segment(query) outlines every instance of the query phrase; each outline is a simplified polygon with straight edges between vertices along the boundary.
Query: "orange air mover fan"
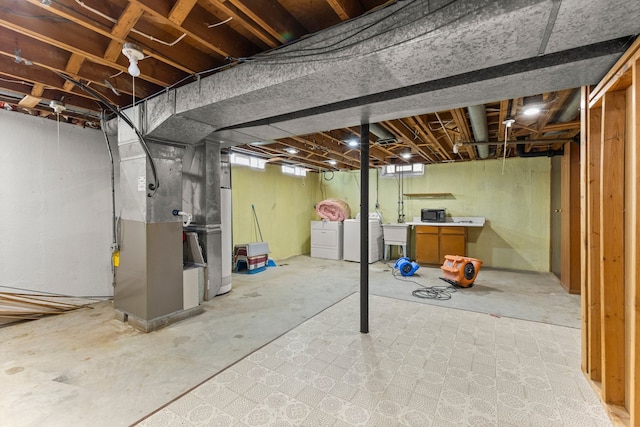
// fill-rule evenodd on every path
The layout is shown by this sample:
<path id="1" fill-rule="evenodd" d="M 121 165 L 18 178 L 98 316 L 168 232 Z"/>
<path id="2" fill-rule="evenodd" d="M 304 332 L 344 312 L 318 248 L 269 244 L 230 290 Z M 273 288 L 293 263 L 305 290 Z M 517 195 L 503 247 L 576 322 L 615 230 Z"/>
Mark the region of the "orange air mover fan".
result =
<path id="1" fill-rule="evenodd" d="M 465 288 L 472 287 L 482 263 L 480 260 L 466 257 L 451 255 L 446 255 L 444 264 L 440 267 L 443 273 L 443 277 L 441 279 L 453 285 L 453 286 Z"/>

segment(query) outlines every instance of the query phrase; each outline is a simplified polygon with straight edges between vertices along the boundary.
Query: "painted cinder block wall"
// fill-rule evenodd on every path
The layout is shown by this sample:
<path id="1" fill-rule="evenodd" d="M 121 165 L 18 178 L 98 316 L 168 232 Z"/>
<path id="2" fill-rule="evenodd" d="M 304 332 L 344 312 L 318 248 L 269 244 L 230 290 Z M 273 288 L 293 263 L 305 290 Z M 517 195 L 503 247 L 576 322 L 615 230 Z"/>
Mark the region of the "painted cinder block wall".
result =
<path id="1" fill-rule="evenodd" d="M 297 177 L 281 174 L 281 167 L 267 164 L 265 170 L 259 170 L 238 166 L 232 166 L 232 237 L 234 245 L 262 241 L 253 213 L 252 204 L 255 208 L 263 240 L 269 243 L 270 257 L 279 260 L 310 252 L 310 220 L 316 219 L 314 207 L 318 197 L 317 174 L 312 173 L 304 177 Z"/>
<path id="2" fill-rule="evenodd" d="M 370 170 L 370 212 L 374 207 L 377 199 L 384 222 L 393 223 L 398 221 L 399 193 L 401 184 L 403 188 L 402 194 L 429 193 L 451 193 L 453 198 L 432 199 L 407 196 L 403 197 L 405 221 L 409 222 L 420 215 L 420 208 L 445 208 L 449 216 L 484 216 L 487 224 L 481 229 L 469 228 L 468 239 L 468 256 L 481 259 L 485 266 L 532 271 L 549 271 L 550 225 L 550 179 L 551 163 L 548 157 L 534 158 L 511 158 L 506 160 L 503 174 L 501 160 L 490 160 L 443 164 L 426 165 L 424 175 L 404 178 L 402 182 L 395 177 L 380 177 L 377 170 Z M 349 203 L 354 217 L 359 211 L 360 189 L 360 171 L 348 172 L 336 172 L 331 180 L 322 179 L 321 184 L 327 196 L 339 198 Z"/>

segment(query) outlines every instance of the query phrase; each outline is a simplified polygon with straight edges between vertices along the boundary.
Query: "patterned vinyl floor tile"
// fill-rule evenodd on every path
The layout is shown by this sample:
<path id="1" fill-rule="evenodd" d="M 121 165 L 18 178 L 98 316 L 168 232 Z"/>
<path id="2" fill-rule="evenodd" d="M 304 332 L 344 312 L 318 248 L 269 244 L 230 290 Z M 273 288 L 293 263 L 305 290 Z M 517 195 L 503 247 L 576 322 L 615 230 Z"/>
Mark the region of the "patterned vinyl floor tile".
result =
<path id="1" fill-rule="evenodd" d="M 370 295 L 370 334 L 359 334 L 359 295 L 355 293 L 250 355 L 141 422 L 142 426 L 349 426 L 610 426 L 611 422 L 580 371 L 580 331 L 576 329 L 379 297 Z"/>

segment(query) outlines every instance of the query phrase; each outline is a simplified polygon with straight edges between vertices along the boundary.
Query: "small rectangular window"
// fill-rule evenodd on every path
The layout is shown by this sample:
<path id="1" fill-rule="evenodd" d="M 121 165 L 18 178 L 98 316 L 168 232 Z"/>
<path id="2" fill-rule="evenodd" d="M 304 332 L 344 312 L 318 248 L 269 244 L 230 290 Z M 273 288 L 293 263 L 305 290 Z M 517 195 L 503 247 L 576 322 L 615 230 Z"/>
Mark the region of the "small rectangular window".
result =
<path id="1" fill-rule="evenodd" d="M 297 167 L 285 165 L 282 165 L 281 168 L 282 173 L 290 175 L 298 176 L 302 176 L 302 177 L 306 176 L 306 169 L 301 167 Z"/>
<path id="2" fill-rule="evenodd" d="M 417 176 L 424 175 L 424 164 L 420 163 L 410 164 L 386 165 L 380 169 L 380 176 L 399 176 L 401 173 L 403 177 L 413 176 Z"/>

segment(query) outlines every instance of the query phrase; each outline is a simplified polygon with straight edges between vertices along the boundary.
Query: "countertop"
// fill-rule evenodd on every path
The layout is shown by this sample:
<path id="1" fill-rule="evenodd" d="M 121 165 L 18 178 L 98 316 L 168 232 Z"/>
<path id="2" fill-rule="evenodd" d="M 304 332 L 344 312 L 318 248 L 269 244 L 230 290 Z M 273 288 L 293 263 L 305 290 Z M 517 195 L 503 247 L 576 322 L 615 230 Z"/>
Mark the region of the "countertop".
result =
<path id="1" fill-rule="evenodd" d="M 446 218 L 446 222 L 422 222 L 419 217 L 414 217 L 412 222 L 404 223 L 411 226 L 444 226 L 451 227 L 449 226 L 470 227 L 483 227 L 485 222 L 485 217 L 450 217 Z"/>

